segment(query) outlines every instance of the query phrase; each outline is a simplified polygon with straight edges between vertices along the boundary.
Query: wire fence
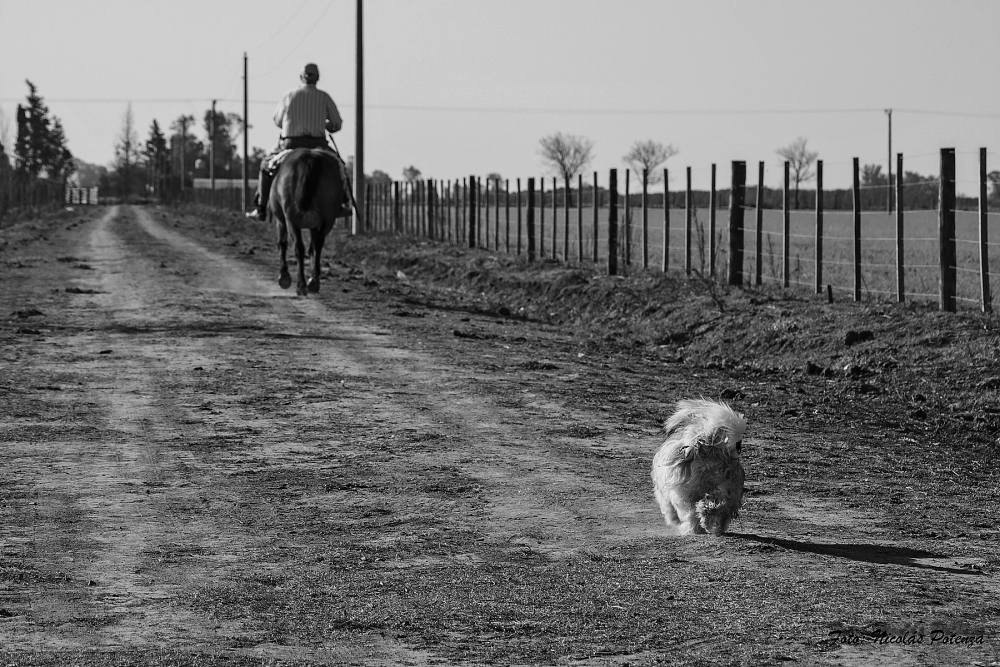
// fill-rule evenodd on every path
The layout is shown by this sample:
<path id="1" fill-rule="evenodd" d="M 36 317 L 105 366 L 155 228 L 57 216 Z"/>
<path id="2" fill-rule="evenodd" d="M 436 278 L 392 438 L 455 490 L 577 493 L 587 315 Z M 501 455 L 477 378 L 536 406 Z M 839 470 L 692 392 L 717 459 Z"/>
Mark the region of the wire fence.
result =
<path id="1" fill-rule="evenodd" d="M 980 178 L 956 180 L 953 172 L 931 179 L 897 179 L 892 184 L 859 185 L 858 162 L 854 160 L 854 189 L 825 191 L 820 178 L 815 189 L 792 191 L 787 181 L 781 190 L 733 179 L 728 188 L 716 189 L 705 191 L 695 191 L 688 185 L 684 190 L 652 193 L 626 176 L 624 185 L 611 169 L 603 186 L 596 171 L 588 184 L 550 178 L 526 179 L 485 179 L 475 176 L 450 180 L 368 182 L 361 210 L 366 231 L 414 235 L 525 257 L 529 260 L 606 264 L 610 273 L 626 274 L 642 270 L 680 272 L 741 285 L 766 285 L 852 295 L 855 300 L 938 300 L 945 311 L 959 303 L 992 310 L 993 285 L 1000 284 L 1000 275 L 989 267 L 1000 267 L 1000 237 L 990 235 L 1000 217 L 996 191 L 992 201 L 987 197 L 986 154 L 981 150 Z M 186 190 L 182 200 L 235 210 L 244 208 L 240 188 Z M 955 182 L 979 185 L 979 198 L 956 196 Z M 904 173 L 900 154 L 896 173 Z"/>
<path id="2" fill-rule="evenodd" d="M 589 185 L 550 179 L 484 180 L 473 175 L 463 179 L 368 183 L 364 205 L 368 230 L 416 235 L 499 252 L 527 255 L 529 260 L 606 263 L 611 273 L 627 273 L 642 269 L 676 271 L 748 285 L 775 284 L 784 287 L 853 294 L 855 299 L 939 300 L 943 309 L 952 310 L 956 301 L 990 310 L 998 274 L 988 267 L 1000 267 L 1000 240 L 988 240 L 1000 213 L 989 211 L 984 150 L 979 181 L 965 180 L 980 185 L 980 198 L 956 197 L 954 173 L 933 179 L 860 186 L 855 160 L 855 185 L 846 203 L 841 191 L 825 192 L 822 187 L 798 193 L 799 206 L 810 203 L 813 210 L 795 210 L 787 180 L 776 208 L 772 190 L 734 180 L 730 188 L 719 190 L 645 193 L 626 179 L 625 190 L 598 186 L 598 173 Z M 617 179 L 617 170 L 610 170 L 609 179 Z M 847 205 L 851 210 L 827 210 Z"/>

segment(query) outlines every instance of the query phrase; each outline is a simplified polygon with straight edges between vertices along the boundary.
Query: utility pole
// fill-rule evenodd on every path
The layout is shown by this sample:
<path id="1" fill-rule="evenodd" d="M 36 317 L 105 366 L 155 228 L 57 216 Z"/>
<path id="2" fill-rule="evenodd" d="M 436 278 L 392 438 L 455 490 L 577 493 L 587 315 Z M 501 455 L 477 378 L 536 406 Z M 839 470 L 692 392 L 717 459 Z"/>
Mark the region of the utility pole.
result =
<path id="1" fill-rule="evenodd" d="M 211 189 L 214 193 L 215 187 L 215 140 L 216 100 L 213 99 L 212 104 L 210 128 L 210 175 Z"/>
<path id="2" fill-rule="evenodd" d="M 248 135 L 249 131 L 248 110 L 248 64 L 247 53 L 244 51 L 243 98 L 243 163 L 242 198 L 241 203 L 243 212 L 248 209 L 249 169 L 248 154 Z"/>
<path id="3" fill-rule="evenodd" d="M 362 214 L 365 191 L 364 174 L 364 115 L 363 92 L 363 0 L 356 0 L 356 98 L 355 105 L 356 115 L 354 192 L 355 208 L 352 227 L 352 234 L 358 234 L 364 231 L 364 222 Z"/>
<path id="4" fill-rule="evenodd" d="M 888 155 L 887 162 L 888 166 L 887 185 L 887 213 L 891 213 L 893 209 L 892 202 L 892 194 L 893 190 L 892 181 L 892 108 L 884 109 L 888 117 Z"/>
<path id="5" fill-rule="evenodd" d="M 181 155 L 180 174 L 181 178 L 180 185 L 180 189 L 183 194 L 185 188 L 186 172 L 186 143 L 188 119 L 187 115 L 182 115 L 180 119 L 181 129 Z"/>

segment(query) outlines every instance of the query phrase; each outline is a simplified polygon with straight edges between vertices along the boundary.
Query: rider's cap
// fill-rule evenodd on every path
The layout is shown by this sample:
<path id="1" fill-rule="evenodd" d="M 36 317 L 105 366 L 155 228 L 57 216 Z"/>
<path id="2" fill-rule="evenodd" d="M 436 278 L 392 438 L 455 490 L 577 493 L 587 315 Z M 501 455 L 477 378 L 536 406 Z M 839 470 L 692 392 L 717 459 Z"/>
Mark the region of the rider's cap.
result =
<path id="1" fill-rule="evenodd" d="M 305 75 L 319 76 L 319 71 L 317 65 L 313 63 L 310 63 L 305 65 L 303 72 L 304 76 Z"/>

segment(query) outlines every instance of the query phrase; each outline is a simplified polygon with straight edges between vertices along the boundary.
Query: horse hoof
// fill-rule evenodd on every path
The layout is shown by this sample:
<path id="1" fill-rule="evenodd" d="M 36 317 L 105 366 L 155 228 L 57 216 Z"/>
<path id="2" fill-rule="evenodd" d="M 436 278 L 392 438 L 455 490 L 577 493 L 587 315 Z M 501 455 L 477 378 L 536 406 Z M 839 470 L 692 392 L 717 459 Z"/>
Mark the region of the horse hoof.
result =
<path id="1" fill-rule="evenodd" d="M 310 292 L 317 293 L 320 288 L 320 282 L 316 279 L 311 279 L 308 283 L 308 291 Z"/>
<path id="2" fill-rule="evenodd" d="M 300 286 L 297 286 L 297 295 L 300 296 L 306 296 L 308 295 L 308 291 L 306 287 L 302 285 L 298 285 Z"/>
<path id="3" fill-rule="evenodd" d="M 279 285 L 282 289 L 286 289 L 290 287 L 292 280 L 290 274 L 287 272 L 282 272 L 279 276 Z"/>

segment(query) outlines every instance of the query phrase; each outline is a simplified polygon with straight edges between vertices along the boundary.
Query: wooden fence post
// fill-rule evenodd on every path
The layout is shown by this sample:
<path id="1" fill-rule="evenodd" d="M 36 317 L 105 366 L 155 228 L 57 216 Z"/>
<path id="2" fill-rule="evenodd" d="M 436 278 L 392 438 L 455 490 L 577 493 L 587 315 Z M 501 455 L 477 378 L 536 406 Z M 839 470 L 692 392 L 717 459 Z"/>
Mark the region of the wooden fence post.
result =
<path id="1" fill-rule="evenodd" d="M 452 242 L 451 217 L 452 196 L 451 181 L 450 179 L 442 184 L 443 190 L 443 213 L 444 217 L 443 222 L 445 228 L 444 232 L 446 240 Z"/>
<path id="2" fill-rule="evenodd" d="M 400 181 L 393 181 L 393 229 L 397 234 L 402 232 L 402 205 L 400 191 Z"/>
<path id="3" fill-rule="evenodd" d="M 413 183 L 413 191 L 414 195 L 413 200 L 413 232 L 415 236 L 419 236 L 423 235 L 423 209 L 422 205 L 423 197 L 423 180 L 415 180 Z"/>
<path id="4" fill-rule="evenodd" d="M 510 202 L 509 179 L 505 179 L 505 222 L 506 220 L 505 229 L 505 250 L 507 254 L 510 254 L 511 247 L 510 238 Z"/>
<path id="5" fill-rule="evenodd" d="M 477 248 L 476 228 L 477 224 L 477 180 L 474 175 L 470 175 L 469 179 L 468 198 L 468 248 Z"/>
<path id="6" fill-rule="evenodd" d="M 855 157 L 853 161 L 853 219 L 854 223 L 853 228 L 853 236 L 854 258 L 853 262 L 854 270 L 854 301 L 861 301 L 861 244 L 860 240 L 861 230 L 861 208 L 859 170 L 859 158 Z"/>
<path id="7" fill-rule="evenodd" d="M 957 258 L 955 236 L 955 148 L 942 148 L 940 153 L 939 239 L 940 245 L 940 310 L 953 313 L 956 309 L 956 272 Z"/>
<path id="8" fill-rule="evenodd" d="M 609 176 L 609 207 L 608 230 L 608 275 L 617 275 L 618 253 L 618 230 L 617 207 L 617 169 L 611 169 Z"/>
<path id="9" fill-rule="evenodd" d="M 729 257 L 730 261 L 728 281 L 730 285 L 741 286 L 743 282 L 744 212 L 746 165 L 745 161 L 732 161 L 731 172 L 729 237 Z"/>
<path id="10" fill-rule="evenodd" d="M 522 252 L 522 222 L 521 187 L 521 178 L 516 179 L 517 192 L 516 196 L 517 218 L 517 228 L 516 251 L 517 255 L 520 256 Z"/>
<path id="11" fill-rule="evenodd" d="M 494 245 L 495 251 L 499 252 L 500 248 L 499 240 L 500 216 L 500 212 L 499 189 L 500 179 L 496 178 L 494 181 L 494 214 L 495 222 Z"/>
<path id="12" fill-rule="evenodd" d="M 417 181 L 410 181 L 410 196 L 409 200 L 410 220 L 409 232 L 413 235 L 419 235 L 419 210 L 417 204 L 418 198 Z"/>
<path id="13" fill-rule="evenodd" d="M 790 283 L 790 260 L 789 256 L 790 248 L 790 203 L 789 199 L 790 191 L 790 162 L 786 160 L 784 164 L 783 212 L 782 235 L 782 284 L 784 288 L 788 288 Z"/>
<path id="14" fill-rule="evenodd" d="M 686 169 L 685 218 L 685 273 L 690 276 L 692 269 L 692 222 L 693 212 L 691 167 L 689 165 Z"/>
<path id="15" fill-rule="evenodd" d="M 409 234 L 417 234 L 417 211 L 416 207 L 417 201 L 417 185 L 416 181 L 407 181 L 407 185 L 410 192 L 406 200 L 406 207 L 410 215 L 409 223 L 406 230 Z"/>
<path id="16" fill-rule="evenodd" d="M 563 258 L 564 262 L 569 263 L 569 225 L 570 203 L 570 182 L 568 176 L 564 178 L 564 231 Z"/>
<path id="17" fill-rule="evenodd" d="M 551 258 L 555 261 L 557 258 L 557 235 L 558 221 L 557 210 L 557 177 L 552 177 L 552 217 Z"/>
<path id="18" fill-rule="evenodd" d="M 414 211 L 414 235 L 419 236 L 423 235 L 423 180 L 415 180 L 413 184 L 414 192 L 414 199 L 413 203 Z"/>
<path id="19" fill-rule="evenodd" d="M 595 265 L 599 260 L 599 235 L 598 231 L 599 225 L 599 199 L 598 172 L 595 171 L 594 174 L 592 203 L 593 213 L 593 228 L 592 232 L 593 240 L 592 255 Z"/>
<path id="20" fill-rule="evenodd" d="M 815 290 L 816 294 L 822 294 L 823 242 L 824 231 L 823 228 L 823 160 L 817 160 L 816 173 L 816 184 L 815 231 Z"/>
<path id="21" fill-rule="evenodd" d="M 669 176 L 668 169 L 663 169 L 664 195 L 664 200 L 663 205 L 664 211 L 663 220 L 661 271 L 665 274 L 668 270 L 669 256 L 670 222 L 670 207 Z"/>
<path id="22" fill-rule="evenodd" d="M 418 182 L 419 195 L 418 204 L 419 210 L 418 215 L 421 221 L 419 233 L 424 236 L 429 236 L 429 222 L 427 212 L 426 200 L 428 199 L 429 181 L 423 180 Z"/>
<path id="23" fill-rule="evenodd" d="M 897 283 L 897 302 L 902 303 L 905 298 L 904 267 L 904 241 L 903 182 L 903 154 L 898 152 L 897 158 L 896 197 L 896 261 Z"/>
<path id="24" fill-rule="evenodd" d="M 644 168 L 643 173 L 641 207 L 642 205 L 642 216 L 641 220 L 642 228 L 641 244 L 642 260 L 641 264 L 644 270 L 648 268 L 648 169 Z"/>
<path id="25" fill-rule="evenodd" d="M 534 178 L 527 178 L 527 184 L 528 192 L 526 229 L 527 235 L 527 258 L 529 263 L 534 261 L 535 257 L 535 222 L 534 218 L 535 200 Z"/>
<path id="26" fill-rule="evenodd" d="M 544 225 L 545 219 L 545 178 L 541 177 L 539 180 L 540 185 L 539 198 L 539 210 L 540 214 L 539 219 L 539 256 L 544 259 L 545 255 L 544 237 L 545 233 L 545 229 Z"/>
<path id="27" fill-rule="evenodd" d="M 983 313 L 988 313 L 992 311 L 991 295 L 989 277 L 988 236 L 987 163 L 987 148 L 981 147 L 979 155 L 980 170 L 979 179 L 980 190 L 979 195 L 979 233 L 980 255 L 981 289 L 981 300 Z"/>
<path id="28" fill-rule="evenodd" d="M 710 192 L 709 215 L 709 232 L 710 236 L 709 247 L 709 276 L 715 277 L 715 263 L 717 251 L 716 242 L 716 230 L 717 222 L 716 213 L 717 203 L 716 180 L 716 163 L 711 163 L 711 181 Z"/>
<path id="29" fill-rule="evenodd" d="M 428 179 L 427 184 L 427 233 L 429 238 L 433 240 L 436 239 L 435 227 L 436 225 L 435 212 L 435 201 L 436 187 L 434 179 Z"/>
<path id="30" fill-rule="evenodd" d="M 372 208 L 372 184 L 366 181 L 365 186 L 364 219 L 364 227 L 365 231 L 369 230 L 371 217 L 370 215 Z"/>
<path id="31" fill-rule="evenodd" d="M 762 276 L 763 266 L 762 262 L 763 248 L 763 215 L 764 183 L 765 163 L 760 160 L 758 171 L 758 180 L 756 196 L 755 219 L 755 285 L 762 285 Z"/>
<path id="32" fill-rule="evenodd" d="M 583 187 L 582 174 L 578 174 L 577 214 L 577 230 L 578 252 L 578 262 L 582 264 L 583 258 L 583 218 L 582 197 Z"/>
<path id="33" fill-rule="evenodd" d="M 624 209 L 624 214 L 623 218 L 624 222 L 624 264 L 628 267 L 631 263 L 631 247 L 632 231 L 630 201 L 630 177 L 631 169 L 627 167 L 626 171 Z"/>
<path id="34" fill-rule="evenodd" d="M 485 210 L 485 214 L 482 246 L 487 249 L 489 249 L 490 234 L 490 217 L 489 190 L 490 180 L 488 177 L 487 179 L 485 187 L 482 191 L 483 199 L 483 206 Z M 480 180 L 480 187 L 481 185 L 481 178 Z"/>

